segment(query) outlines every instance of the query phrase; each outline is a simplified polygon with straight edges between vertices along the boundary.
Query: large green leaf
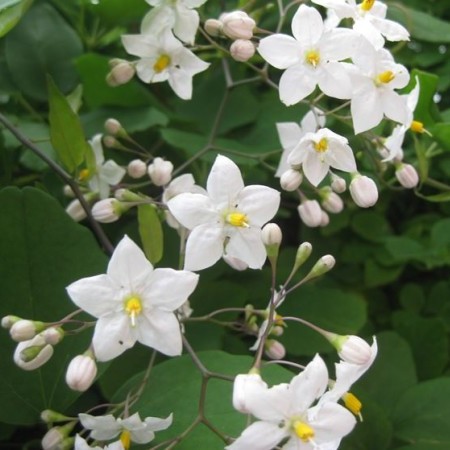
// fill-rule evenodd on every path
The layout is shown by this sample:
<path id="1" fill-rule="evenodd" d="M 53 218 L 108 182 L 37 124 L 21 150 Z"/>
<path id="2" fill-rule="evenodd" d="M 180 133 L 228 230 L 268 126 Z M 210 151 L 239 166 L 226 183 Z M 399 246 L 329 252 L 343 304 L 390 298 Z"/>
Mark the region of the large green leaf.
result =
<path id="1" fill-rule="evenodd" d="M 0 37 L 4 36 L 7 33 L 16 25 L 31 5 L 34 0 L 5 0 L 0 3 Z"/>
<path id="2" fill-rule="evenodd" d="M 159 262 L 163 255 L 163 232 L 161 222 L 158 215 L 157 208 L 152 205 L 146 204 L 138 205 L 138 216 L 139 232 L 144 251 L 147 258 L 153 265 Z"/>
<path id="3" fill-rule="evenodd" d="M 2 213 L 0 217 L 0 276 L 2 283 L 0 315 L 14 314 L 22 317 L 52 322 L 60 319 L 76 309 L 69 299 L 65 291 L 66 286 L 79 278 L 104 272 L 107 260 L 88 230 L 72 221 L 57 202 L 45 193 L 32 188 L 21 189 L 7 188 L 0 192 L 0 202 Z M 0 421 L 16 424 L 31 424 L 39 422 L 39 411 L 48 408 L 64 411 L 79 395 L 69 390 L 64 382 L 65 369 L 71 357 L 85 350 L 89 344 L 91 332 L 65 338 L 55 349 L 55 353 L 50 361 L 39 370 L 32 372 L 24 372 L 12 363 L 14 344 L 4 329 L 1 334 L 3 356 L 0 361 Z"/>

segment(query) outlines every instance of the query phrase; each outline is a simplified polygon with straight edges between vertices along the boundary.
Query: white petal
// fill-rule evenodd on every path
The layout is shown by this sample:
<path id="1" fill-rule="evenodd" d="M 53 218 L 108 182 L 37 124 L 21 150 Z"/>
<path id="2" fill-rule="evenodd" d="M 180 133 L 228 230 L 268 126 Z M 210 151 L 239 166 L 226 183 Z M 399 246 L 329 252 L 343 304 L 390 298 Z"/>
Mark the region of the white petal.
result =
<path id="1" fill-rule="evenodd" d="M 306 69 L 303 64 L 296 64 L 296 65 L 288 68 L 282 75 L 280 79 L 279 90 L 280 100 L 288 106 L 298 103 L 314 91 L 317 84 L 317 80 L 314 71 Z"/>
<path id="2" fill-rule="evenodd" d="M 285 69 L 299 62 L 301 53 L 301 48 L 298 42 L 293 37 L 282 34 L 276 34 L 262 39 L 257 48 L 258 53 L 271 65 L 279 69 Z"/>
<path id="3" fill-rule="evenodd" d="M 92 342 L 93 344 L 95 356 L 98 361 L 108 361 L 118 356 L 128 349 L 134 346 L 136 340 L 131 331 L 131 324 L 130 319 L 124 311 L 108 316 L 102 317 L 97 321 Z"/>
<path id="4" fill-rule="evenodd" d="M 385 19 L 380 19 L 373 16 L 372 21 L 373 25 L 385 36 L 387 40 L 392 41 L 409 41 L 409 31 L 400 24 L 391 20 Z"/>
<path id="5" fill-rule="evenodd" d="M 324 179 L 328 172 L 330 167 L 326 160 L 322 160 L 319 155 L 317 155 L 311 151 L 309 151 L 306 156 L 303 162 L 302 166 L 305 177 L 310 181 L 312 185 L 317 186 Z"/>
<path id="6" fill-rule="evenodd" d="M 173 215 L 182 225 L 188 229 L 192 229 L 200 225 L 207 223 L 217 223 L 220 219 L 217 211 L 211 200 L 208 196 L 202 194 L 188 193 L 181 193 L 168 201 L 167 205 L 170 211 Z"/>
<path id="7" fill-rule="evenodd" d="M 297 165 L 302 164 L 307 155 L 309 151 L 309 148 L 311 144 L 311 138 L 305 135 L 297 145 L 292 151 L 288 157 L 288 163 L 291 165 Z"/>
<path id="8" fill-rule="evenodd" d="M 386 116 L 390 119 L 406 125 L 408 121 L 409 116 L 407 108 L 405 99 L 394 91 L 387 91 L 383 93 L 382 100 L 383 109 Z"/>
<path id="9" fill-rule="evenodd" d="M 307 113 L 306 113 L 301 122 L 301 129 L 304 134 L 310 132 L 316 132 L 317 128 L 325 126 L 326 119 L 321 110 L 317 108 L 314 108 Z"/>
<path id="10" fill-rule="evenodd" d="M 340 61 L 352 57 L 358 49 L 360 44 L 359 45 L 360 36 L 354 30 L 341 28 L 333 29 L 324 34 L 320 42 L 320 53 L 323 58 L 329 61 Z"/>
<path id="11" fill-rule="evenodd" d="M 349 99 L 352 95 L 352 87 L 350 79 L 344 65 L 338 62 L 331 62 L 326 64 L 318 74 L 319 75 L 318 84 L 323 93 L 330 97 L 341 99 Z"/>
<path id="12" fill-rule="evenodd" d="M 355 172 L 357 169 L 355 158 L 352 150 L 347 144 L 334 143 L 332 151 L 328 152 L 329 156 L 327 154 L 327 161 L 330 165 L 332 167 L 336 169 L 348 172 Z"/>
<path id="13" fill-rule="evenodd" d="M 249 267 L 253 269 L 261 269 L 266 259 L 266 250 L 261 238 L 261 230 L 256 228 L 243 228 L 235 231 L 231 236 L 226 248 L 226 254 L 227 256 L 236 258 L 248 264 Z"/>
<path id="14" fill-rule="evenodd" d="M 258 421 L 252 424 L 244 430 L 240 437 L 230 445 L 224 448 L 227 450 L 270 450 L 274 448 L 287 434 L 285 430 L 274 423 Z"/>
<path id="15" fill-rule="evenodd" d="M 237 209 L 248 216 L 251 226 L 261 227 L 275 216 L 278 210 L 280 202 L 280 192 L 267 186 L 255 185 L 251 185 L 244 188 L 239 194 L 236 199 Z"/>
<path id="16" fill-rule="evenodd" d="M 189 9 L 181 5 L 176 5 L 176 21 L 173 30 L 175 35 L 182 41 L 192 45 L 194 43 L 196 31 L 197 31 L 200 19 L 197 11 Z"/>
<path id="17" fill-rule="evenodd" d="M 282 384 L 276 385 L 271 388 L 257 392 L 256 395 L 247 396 L 246 401 L 247 409 L 257 418 L 261 420 L 278 423 L 289 418 L 291 399 L 291 395 L 288 384 L 284 383 Z"/>
<path id="18" fill-rule="evenodd" d="M 292 22 L 292 32 L 295 38 L 300 42 L 303 47 L 309 47 L 315 45 L 320 39 L 323 33 L 323 21 L 321 15 L 315 8 L 306 6 L 307 5 L 302 4 L 294 15 Z"/>
<path id="19" fill-rule="evenodd" d="M 211 65 L 198 57 L 193 53 L 185 48 L 181 48 L 177 53 L 176 57 L 174 62 L 180 65 L 187 74 L 194 75 L 203 71 L 207 69 Z"/>
<path id="20" fill-rule="evenodd" d="M 202 5 L 207 1 L 205 0 L 181 0 L 182 3 L 188 8 L 196 8 Z"/>
<path id="21" fill-rule="evenodd" d="M 199 276 L 189 271 L 180 271 L 167 268 L 159 268 L 154 271 L 150 277 L 142 295 L 145 299 L 145 305 L 147 298 L 150 305 L 166 311 L 172 311 L 180 307 L 187 299 L 191 294 L 197 285 Z"/>
<path id="22" fill-rule="evenodd" d="M 150 347 L 166 355 L 171 356 L 181 355 L 182 349 L 182 343 L 180 325 L 174 314 L 170 312 L 163 311 L 159 309 L 153 309 L 150 313 L 139 316 L 139 322 L 137 328 L 138 341 L 145 345 Z"/>
<path id="23" fill-rule="evenodd" d="M 167 418 L 163 419 L 154 417 L 146 417 L 145 419 L 145 423 L 147 428 L 152 430 L 153 431 L 159 431 L 164 430 L 171 426 L 171 425 L 173 421 L 173 416 L 171 413 Z"/>
<path id="24" fill-rule="evenodd" d="M 209 224 L 205 224 L 194 228 L 189 235 L 186 245 L 186 252 L 184 269 L 187 270 L 196 271 L 204 269 L 213 265 L 220 259 L 223 253 L 223 245 L 225 237 L 223 233 L 223 228 L 221 225 Z"/>
<path id="25" fill-rule="evenodd" d="M 171 69 L 169 75 L 168 82 L 170 86 L 173 90 L 181 99 L 186 100 L 190 100 L 192 97 L 192 93 L 193 89 L 192 84 L 193 80 L 191 75 L 181 68 L 175 68 L 177 67 Z"/>
<path id="26" fill-rule="evenodd" d="M 376 50 L 383 48 L 385 41 L 381 34 L 379 30 L 373 26 L 369 20 L 360 19 L 355 21 L 353 28 L 356 31 L 366 38 L 373 46 Z"/>
<path id="27" fill-rule="evenodd" d="M 351 112 L 355 134 L 361 133 L 377 126 L 383 118 L 383 112 L 380 99 L 375 88 L 370 90 L 367 90 L 352 98 L 351 103 Z"/>
<path id="28" fill-rule="evenodd" d="M 102 165 L 104 161 L 104 157 L 102 143 L 102 135 L 100 134 L 96 134 L 89 142 L 94 154 L 96 166 L 98 167 Z"/>
<path id="29" fill-rule="evenodd" d="M 126 171 L 123 167 L 119 166 L 116 162 L 112 160 L 107 160 L 102 166 L 99 172 L 100 178 L 106 182 L 110 185 L 115 185 L 119 183 L 122 179 L 126 173 Z"/>
<path id="30" fill-rule="evenodd" d="M 293 122 L 285 122 L 281 123 L 276 123 L 277 130 L 280 142 L 283 148 L 287 150 L 292 150 L 293 147 L 298 144 L 299 141 L 303 135 L 301 127 L 297 123 Z"/>
<path id="31" fill-rule="evenodd" d="M 122 35 L 122 43 L 125 49 L 129 54 L 140 57 L 147 57 L 156 56 L 158 49 L 158 44 L 156 39 L 151 36 L 145 35 Z"/>
<path id="32" fill-rule="evenodd" d="M 207 182 L 207 190 L 213 202 L 217 204 L 232 203 L 240 191 L 244 188 L 244 184 L 241 173 L 237 165 L 230 159 L 221 155 L 218 155 L 211 169 Z"/>
<path id="33" fill-rule="evenodd" d="M 161 6 L 156 8 L 151 9 L 144 17 L 141 22 L 141 26 L 140 30 L 143 35 L 146 35 L 146 39 L 153 40 L 157 43 L 157 38 L 165 29 L 170 29 L 174 26 L 175 22 L 175 14 L 173 9 L 167 6 Z M 142 55 L 138 54 L 138 56 L 144 56 Z"/>
<path id="34" fill-rule="evenodd" d="M 104 416 L 94 416 L 80 412 L 79 417 L 80 421 L 84 428 L 91 430 L 93 430 L 90 435 L 95 439 L 104 440 L 111 439 L 118 435 L 121 429 L 120 425 L 117 422 L 113 415 L 109 414 Z"/>

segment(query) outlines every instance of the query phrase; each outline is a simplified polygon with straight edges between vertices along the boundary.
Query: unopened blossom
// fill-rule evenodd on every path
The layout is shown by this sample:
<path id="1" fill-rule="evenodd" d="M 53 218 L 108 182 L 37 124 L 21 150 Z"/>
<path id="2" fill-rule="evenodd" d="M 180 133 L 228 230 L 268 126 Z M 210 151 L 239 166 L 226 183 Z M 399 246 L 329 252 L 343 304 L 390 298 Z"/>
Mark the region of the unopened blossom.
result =
<path id="1" fill-rule="evenodd" d="M 97 374 L 97 366 L 92 355 L 85 354 L 83 355 L 77 355 L 71 360 L 67 369 L 65 379 L 68 386 L 73 390 L 83 392 L 87 390 L 93 383 Z"/>
<path id="2" fill-rule="evenodd" d="M 400 184 L 407 189 L 411 189 L 417 186 L 419 182 L 419 176 L 417 170 L 410 164 L 401 163 L 395 170 L 395 175 Z"/>
<path id="3" fill-rule="evenodd" d="M 165 160 L 160 157 L 156 157 L 153 161 L 148 167 L 148 174 L 153 183 L 157 186 L 163 186 L 169 183 L 171 180 L 173 168 L 173 164 L 169 161 Z"/>
<path id="4" fill-rule="evenodd" d="M 233 59 L 240 62 L 247 62 L 250 58 L 254 56 L 256 50 L 253 42 L 249 40 L 245 39 L 237 39 L 231 44 L 230 49 L 230 53 Z"/>
<path id="5" fill-rule="evenodd" d="M 296 166 L 301 165 L 304 176 L 315 186 L 316 186 L 325 178 L 329 171 L 330 167 L 347 172 L 352 172 L 356 171 L 356 164 L 353 152 L 348 144 L 348 140 L 344 137 L 337 134 L 326 128 L 323 128 L 314 133 L 306 133 L 305 135 L 293 149 L 288 158 L 288 163 L 292 166 Z"/>
<path id="6" fill-rule="evenodd" d="M 186 228 L 190 231 L 186 246 L 185 269 L 190 270 L 201 270 L 215 264 L 222 256 L 226 255 L 239 259 L 254 269 L 261 268 L 266 258 L 266 251 L 261 238 L 261 227 L 271 219 L 278 210 L 280 199 L 280 192 L 265 186 L 255 185 L 244 187 L 244 183 L 238 166 L 227 157 L 218 155 L 214 163 L 207 180 L 207 194 L 182 193 L 167 202 L 168 208 L 175 218 Z"/>
<path id="7" fill-rule="evenodd" d="M 192 95 L 192 80 L 193 76 L 205 70 L 209 67 L 209 63 L 204 62 L 193 53 L 183 46 L 181 42 L 175 38 L 170 31 L 165 31 L 158 35 L 151 34 L 129 35 L 123 35 L 122 40 L 124 47 L 129 54 L 136 56 L 140 58 L 136 64 L 136 69 L 138 77 L 146 83 L 155 83 L 167 81 L 175 93 L 181 98 L 185 100 L 191 99 Z"/>
<path id="8" fill-rule="evenodd" d="M 347 73 L 346 67 L 339 62 L 352 56 L 357 46 L 357 37 L 353 31 L 348 29 L 325 28 L 321 15 L 316 9 L 302 4 L 294 15 L 291 26 L 293 37 L 285 34 L 275 34 L 262 39 L 259 44 L 258 51 L 269 64 L 279 69 L 285 70 L 280 78 L 279 93 L 281 101 L 289 106 L 298 103 L 312 93 L 317 86 L 328 96 L 340 99 L 347 99 L 351 97 L 352 89 L 350 80 Z"/>
<path id="9" fill-rule="evenodd" d="M 328 225 L 330 221 L 329 215 L 328 215 L 326 211 L 322 210 L 321 213 L 321 221 L 319 226 L 322 227 L 324 227 Z"/>
<path id="10" fill-rule="evenodd" d="M 292 192 L 298 189 L 301 184 L 303 180 L 303 175 L 299 170 L 293 169 L 287 169 L 281 174 L 280 179 L 280 185 L 282 189 L 288 192 Z"/>
<path id="11" fill-rule="evenodd" d="M 13 357 L 14 362 L 21 368 L 28 371 L 37 369 L 46 363 L 52 356 L 54 351 L 53 346 L 48 344 L 42 336 L 39 334 L 29 340 L 19 342 L 15 350 Z"/>
<path id="12" fill-rule="evenodd" d="M 267 339 L 265 343 L 265 353 L 268 358 L 275 360 L 280 360 L 284 358 L 286 354 L 286 350 L 283 344 L 280 342 L 276 340 L 272 339 Z"/>
<path id="13" fill-rule="evenodd" d="M 37 333 L 43 330 L 45 326 L 43 322 L 29 320 L 25 319 L 22 319 L 17 321 L 11 326 L 9 330 L 11 338 L 16 342 L 20 342 L 29 340 L 36 336 Z"/>
<path id="14" fill-rule="evenodd" d="M 322 210 L 318 201 L 316 200 L 304 200 L 298 207 L 298 212 L 301 219 L 303 223 L 309 227 L 317 227 L 321 225 L 322 217 Z"/>
<path id="15" fill-rule="evenodd" d="M 178 271 L 167 268 L 154 269 L 141 250 L 132 240 L 125 236 L 117 246 L 108 265 L 107 273 L 78 280 L 67 287 L 67 292 L 76 305 L 98 319 L 96 323 L 93 339 L 93 347 L 96 358 L 100 361 L 108 361 L 118 356 L 131 347 L 138 341 L 164 354 L 172 356 L 181 354 L 182 348 L 180 325 L 173 311 L 180 307 L 196 287 L 199 275 L 186 271 Z"/>
<path id="16" fill-rule="evenodd" d="M 303 138 L 306 133 L 312 132 L 316 132 L 318 128 L 324 127 L 325 123 L 325 117 L 320 109 L 314 108 L 306 113 L 299 124 L 295 122 L 281 122 L 276 124 L 278 135 L 283 151 L 275 176 L 280 177 L 291 168 L 288 162 L 288 158 L 293 149 L 298 145 L 299 141 Z M 298 186 L 297 187 L 290 190 L 295 190 Z"/>
<path id="17" fill-rule="evenodd" d="M 331 173 L 331 187 L 333 191 L 339 194 L 345 192 L 347 188 L 345 179 L 333 173 Z"/>
<path id="18" fill-rule="evenodd" d="M 124 446 L 120 440 L 104 446 L 90 446 L 81 436 L 77 434 L 75 438 L 75 441 L 74 450 L 129 450 L 124 447 Z"/>
<path id="19" fill-rule="evenodd" d="M 111 70 L 106 77 L 106 81 L 109 86 L 114 87 L 120 86 L 129 82 L 134 76 L 136 72 L 134 65 L 127 61 L 123 60 L 113 65 Z"/>
<path id="20" fill-rule="evenodd" d="M 392 20 L 386 19 L 387 7 L 384 3 L 374 0 L 364 0 L 358 4 L 355 0 L 312 0 L 313 3 L 326 7 L 333 11 L 337 19 L 337 24 L 341 19 L 350 18 L 354 20 L 353 30 L 363 36 L 377 49 L 381 49 L 384 45 L 386 39 L 389 41 L 405 41 L 409 40 L 409 33 L 402 25 Z"/>
<path id="21" fill-rule="evenodd" d="M 327 388 L 328 384 L 328 373 L 324 362 L 317 354 L 303 372 L 293 378 L 289 384 L 285 383 L 268 388 L 250 392 L 245 400 L 246 409 L 258 420 L 245 429 L 238 439 L 225 448 L 229 450 L 246 450 L 250 449 L 271 450 L 283 441 L 282 450 L 300 449 L 309 450 L 337 450 L 340 440 L 352 430 L 356 422 L 352 414 L 345 408 L 331 401 L 319 406 L 314 406 L 315 401 L 320 398 Z"/>
<path id="22" fill-rule="evenodd" d="M 344 205 L 343 201 L 339 195 L 338 195 L 330 189 L 325 191 L 321 194 L 322 198 L 321 205 L 325 210 L 331 213 L 336 214 L 340 213 L 344 209 Z"/>
<path id="23" fill-rule="evenodd" d="M 66 212 L 74 221 L 79 222 L 85 219 L 87 216 L 86 212 L 81 203 L 78 199 L 74 199 L 66 206 L 65 210 Z"/>
<path id="24" fill-rule="evenodd" d="M 222 23 L 221 31 L 223 34 L 231 39 L 236 40 L 238 39 L 249 40 L 253 37 L 253 31 L 256 25 L 256 23 L 246 12 L 242 11 L 234 11 L 230 12 L 224 13 L 218 18 Z"/>
<path id="25" fill-rule="evenodd" d="M 129 207 L 121 202 L 115 198 L 107 198 L 99 201 L 94 204 L 92 208 L 92 215 L 95 220 L 101 223 L 111 223 L 117 221 L 121 217 L 122 213 L 126 211 Z"/>
<path id="26" fill-rule="evenodd" d="M 374 181 L 370 178 L 364 175 L 356 174 L 353 178 L 350 184 L 349 189 L 351 195 L 353 200 L 359 207 L 366 208 L 373 206 L 378 200 L 378 189 Z"/>
<path id="27" fill-rule="evenodd" d="M 127 167 L 127 172 L 130 177 L 134 179 L 138 179 L 144 176 L 147 172 L 147 164 L 143 161 L 140 159 L 135 159 L 131 161 L 130 161 Z"/>
<path id="28" fill-rule="evenodd" d="M 111 414 L 103 416 L 94 416 L 83 413 L 79 415 L 80 422 L 85 429 L 91 430 L 90 437 L 101 441 L 113 439 L 119 436 L 125 450 L 130 447 L 130 442 L 134 442 L 138 444 L 146 444 L 154 439 L 155 432 L 167 429 L 172 423 L 172 413 L 165 419 L 153 417 L 147 417 L 142 421 L 138 412 L 124 419 L 120 418 L 116 418 Z"/>

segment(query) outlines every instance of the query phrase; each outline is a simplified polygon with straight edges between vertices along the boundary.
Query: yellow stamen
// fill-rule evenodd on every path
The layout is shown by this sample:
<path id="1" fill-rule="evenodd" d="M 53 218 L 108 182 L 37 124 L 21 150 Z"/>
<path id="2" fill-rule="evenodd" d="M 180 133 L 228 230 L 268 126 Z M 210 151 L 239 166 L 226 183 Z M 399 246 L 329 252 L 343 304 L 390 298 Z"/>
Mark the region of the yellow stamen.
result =
<path id="1" fill-rule="evenodd" d="M 249 227 L 247 215 L 240 213 L 235 212 L 237 213 L 231 213 L 226 216 L 226 222 L 230 224 L 231 225 L 238 227 Z"/>
<path id="2" fill-rule="evenodd" d="M 354 415 L 360 417 L 361 419 L 361 414 L 362 404 L 358 398 L 353 394 L 349 392 L 346 392 L 342 397 L 342 399 L 346 408 L 350 410 Z"/>
<path id="3" fill-rule="evenodd" d="M 79 181 L 85 181 L 89 178 L 90 174 L 90 173 L 89 169 L 85 168 L 86 169 L 82 169 L 79 174 Z"/>
<path id="4" fill-rule="evenodd" d="M 363 0 L 363 1 L 360 6 L 362 10 L 367 11 L 371 10 L 375 2 L 375 0 Z"/>
<path id="5" fill-rule="evenodd" d="M 315 67 L 319 64 L 320 60 L 320 55 L 317 51 L 313 50 L 309 50 L 311 51 L 307 51 L 305 55 L 306 62 Z"/>
<path id="6" fill-rule="evenodd" d="M 121 433 L 120 438 L 120 440 L 125 450 L 129 450 L 131 443 L 130 432 L 131 431 L 125 430 Z"/>
<path id="7" fill-rule="evenodd" d="M 413 132 L 420 133 L 424 133 L 425 131 L 425 129 L 423 123 L 419 121 L 415 121 L 415 119 L 411 124 L 410 128 Z"/>
<path id="8" fill-rule="evenodd" d="M 155 63 L 153 67 L 153 69 L 156 73 L 160 73 L 164 70 L 170 65 L 171 61 L 171 60 L 170 56 L 166 54 L 161 54 Z"/>
<path id="9" fill-rule="evenodd" d="M 136 324 L 136 318 L 142 311 L 142 305 L 141 301 L 138 297 L 134 296 L 129 298 L 125 301 L 125 310 L 130 317 L 133 328 Z"/>
<path id="10" fill-rule="evenodd" d="M 313 428 L 309 426 L 309 425 L 305 423 L 300 421 L 296 421 L 293 425 L 294 431 L 297 436 L 304 442 L 307 442 L 313 438 L 315 434 Z"/>
<path id="11" fill-rule="evenodd" d="M 389 70 L 379 74 L 376 79 L 377 83 L 380 84 L 386 84 L 390 82 L 395 78 L 395 74 L 391 71 Z"/>
<path id="12" fill-rule="evenodd" d="M 328 141 L 326 138 L 322 138 L 319 142 L 315 142 L 314 144 L 314 148 L 318 153 L 322 153 L 328 150 Z"/>

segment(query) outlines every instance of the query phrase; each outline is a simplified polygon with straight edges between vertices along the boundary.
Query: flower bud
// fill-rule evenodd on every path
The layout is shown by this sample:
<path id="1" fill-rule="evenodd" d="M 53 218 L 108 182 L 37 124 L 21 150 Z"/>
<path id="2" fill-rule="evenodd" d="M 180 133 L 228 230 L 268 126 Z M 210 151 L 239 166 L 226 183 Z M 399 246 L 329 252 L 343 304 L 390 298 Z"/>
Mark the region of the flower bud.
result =
<path id="1" fill-rule="evenodd" d="M 53 354 L 53 347 L 45 342 L 44 338 L 40 335 L 36 335 L 33 339 L 19 343 L 17 346 L 13 356 L 14 362 L 21 368 L 25 370 L 34 370 L 42 366 L 50 359 Z"/>
<path id="2" fill-rule="evenodd" d="M 397 179 L 402 186 L 406 188 L 411 189 L 417 186 L 419 182 L 419 177 L 418 173 L 414 167 L 410 164 L 406 164 L 402 163 L 396 168 L 395 175 Z"/>
<path id="3" fill-rule="evenodd" d="M 312 251 L 312 245 L 308 242 L 304 242 L 299 246 L 296 254 L 295 265 L 297 269 L 304 264 L 309 257 Z"/>
<path id="4" fill-rule="evenodd" d="M 315 278 L 324 274 L 331 270 L 334 266 L 336 261 L 335 262 L 335 258 L 331 255 L 324 255 L 318 260 L 311 270 L 307 276 L 307 278 L 312 279 L 310 278 Z"/>
<path id="5" fill-rule="evenodd" d="M 256 50 L 254 45 L 252 41 L 244 39 L 237 39 L 231 44 L 230 49 L 230 53 L 233 59 L 240 62 L 247 62 L 250 58 L 254 56 Z"/>
<path id="6" fill-rule="evenodd" d="M 107 135 L 103 137 L 102 141 L 104 146 L 108 148 L 117 148 L 119 149 L 123 147 L 119 141 L 114 137 L 109 135 Z"/>
<path id="7" fill-rule="evenodd" d="M 354 335 L 348 335 L 344 336 L 338 335 L 334 335 L 332 339 L 329 339 L 331 344 L 336 348 L 341 359 L 346 362 L 359 365 L 364 365 L 371 361 L 373 351 L 371 346 L 366 341 L 359 337 Z"/>
<path id="8" fill-rule="evenodd" d="M 327 211 L 331 213 L 336 214 L 340 213 L 344 209 L 344 204 L 340 196 L 331 190 L 327 190 L 323 195 L 321 206 Z"/>
<path id="9" fill-rule="evenodd" d="M 59 343 L 63 339 L 64 335 L 65 334 L 63 329 L 59 327 L 52 327 L 48 328 L 39 334 L 44 338 L 45 342 L 53 346 Z"/>
<path id="10" fill-rule="evenodd" d="M 87 390 L 93 383 L 97 374 L 97 367 L 94 359 L 88 355 L 77 355 L 70 362 L 66 372 L 66 384 L 73 390 L 83 392 Z"/>
<path id="11" fill-rule="evenodd" d="M 286 354 L 285 346 L 278 341 L 272 339 L 268 339 L 265 344 L 265 355 L 271 359 L 278 360 L 280 360 L 284 358 Z"/>
<path id="12" fill-rule="evenodd" d="M 282 189 L 288 192 L 295 191 L 301 184 L 303 180 L 302 174 L 297 170 L 289 169 L 283 173 L 280 178 L 280 185 Z"/>
<path id="13" fill-rule="evenodd" d="M 138 179 L 142 177 L 146 174 L 147 170 L 147 166 L 145 162 L 139 159 L 135 159 L 130 162 L 127 167 L 127 172 L 130 177 L 136 179 Z"/>
<path id="14" fill-rule="evenodd" d="M 245 414 L 249 414 L 250 412 L 247 405 L 247 399 L 252 397 L 263 391 L 267 388 L 267 384 L 262 379 L 259 373 L 249 373 L 247 374 L 238 374 L 235 378 L 233 388 L 233 399 L 232 399 L 234 408 L 238 411 Z"/>
<path id="15" fill-rule="evenodd" d="M 321 213 L 321 221 L 319 226 L 322 227 L 324 227 L 328 225 L 330 221 L 329 216 L 326 212 L 322 210 Z"/>
<path id="16" fill-rule="evenodd" d="M 65 210 L 68 215 L 74 220 L 78 222 L 86 218 L 87 217 L 86 213 L 79 200 L 77 199 L 73 199 L 66 208 Z"/>
<path id="17" fill-rule="evenodd" d="M 261 236 L 265 246 L 274 246 L 272 245 L 278 246 L 281 244 L 282 238 L 282 232 L 280 228 L 277 224 L 273 223 L 268 223 L 262 228 L 262 232 Z"/>
<path id="18" fill-rule="evenodd" d="M 346 183 L 345 179 L 334 174 L 332 174 L 332 178 L 331 187 L 333 191 L 339 194 L 345 192 L 346 190 Z"/>
<path id="19" fill-rule="evenodd" d="M 43 422 L 48 423 L 61 422 L 65 422 L 71 420 L 71 418 L 64 415 L 56 411 L 48 409 L 41 411 L 40 417 Z"/>
<path id="20" fill-rule="evenodd" d="M 4 316 L 1 320 L 1 326 L 6 329 L 10 329 L 15 322 L 22 320 L 20 317 L 12 315 L 6 315 L 8 316 Z"/>
<path id="21" fill-rule="evenodd" d="M 123 128 L 120 122 L 114 118 L 110 118 L 106 120 L 104 125 L 106 132 L 114 136 L 118 136 Z"/>
<path id="22" fill-rule="evenodd" d="M 74 421 L 62 426 L 53 427 L 46 433 L 41 441 L 41 445 L 43 450 L 63 450 L 71 448 L 67 446 L 68 442 L 64 443 L 66 442 L 68 436 L 75 426 L 76 422 Z M 74 439 L 70 438 L 71 442 Z"/>
<path id="23" fill-rule="evenodd" d="M 317 200 L 304 200 L 298 207 L 298 211 L 301 219 L 307 227 L 316 227 L 320 226 L 322 219 L 322 210 Z"/>
<path id="24" fill-rule="evenodd" d="M 256 25 L 255 21 L 246 13 L 242 11 L 234 11 L 229 13 L 225 13 L 220 16 L 223 25 L 222 28 L 222 33 L 231 39 L 235 40 L 239 39 L 243 39 L 250 40 L 253 36 L 253 30 Z"/>
<path id="25" fill-rule="evenodd" d="M 148 168 L 148 174 L 153 183 L 157 186 L 163 186 L 169 183 L 171 179 L 173 168 L 173 164 L 169 161 L 164 160 L 160 157 L 156 157 L 153 161 Z"/>
<path id="26" fill-rule="evenodd" d="M 99 201 L 95 203 L 92 209 L 92 215 L 95 220 L 101 223 L 109 223 L 117 221 L 121 216 L 128 208 L 121 202 L 114 198 L 108 198 Z"/>
<path id="27" fill-rule="evenodd" d="M 282 326 L 276 325 L 272 327 L 270 334 L 274 336 L 279 336 L 283 335 L 284 331 L 284 328 Z"/>
<path id="28" fill-rule="evenodd" d="M 227 256 L 229 255 L 225 255 L 224 254 L 223 259 L 229 266 L 238 271 L 243 271 L 247 269 L 248 268 L 248 264 L 241 260 L 235 257 Z"/>
<path id="29" fill-rule="evenodd" d="M 125 84 L 131 80 L 135 74 L 135 69 L 134 65 L 124 60 L 113 67 L 106 77 L 106 81 L 109 86 L 114 87 L 119 86 Z"/>
<path id="30" fill-rule="evenodd" d="M 10 330 L 10 334 L 12 339 L 17 342 L 21 342 L 29 340 L 36 336 L 36 334 L 44 329 L 45 327 L 44 323 L 42 322 L 27 320 L 22 319 L 22 320 L 17 321 L 11 326 Z"/>
<path id="31" fill-rule="evenodd" d="M 376 185 L 374 181 L 369 177 L 358 174 L 352 179 L 349 187 L 350 193 L 356 205 L 363 208 L 367 208 L 373 206 L 377 202 L 378 198 L 378 190 Z"/>
<path id="32" fill-rule="evenodd" d="M 221 33 L 222 27 L 223 25 L 221 21 L 216 19 L 207 19 L 204 25 L 205 31 L 211 36 L 216 37 L 220 35 Z"/>
<path id="33" fill-rule="evenodd" d="M 74 198 L 75 196 L 75 194 L 70 185 L 64 185 L 63 189 L 63 193 L 66 197 L 70 198 Z"/>

